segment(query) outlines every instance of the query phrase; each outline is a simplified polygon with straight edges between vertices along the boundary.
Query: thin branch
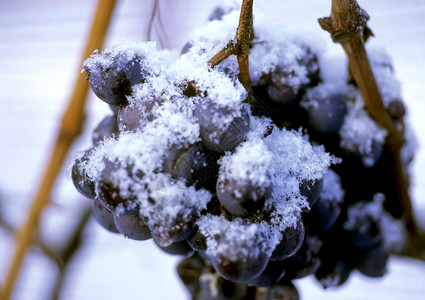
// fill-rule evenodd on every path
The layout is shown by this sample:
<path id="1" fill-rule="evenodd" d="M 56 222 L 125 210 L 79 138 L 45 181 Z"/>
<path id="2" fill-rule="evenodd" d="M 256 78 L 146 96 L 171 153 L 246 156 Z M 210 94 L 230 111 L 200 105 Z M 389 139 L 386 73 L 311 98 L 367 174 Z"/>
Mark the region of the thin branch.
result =
<path id="1" fill-rule="evenodd" d="M 236 55 L 237 57 L 240 73 L 239 79 L 242 84 L 249 93 L 251 92 L 251 82 L 249 72 L 249 46 L 250 40 L 253 35 L 253 0 L 243 0 L 237 32 L 234 39 L 228 42 L 228 44 L 213 57 L 208 62 L 212 68 L 219 64 L 232 55 Z"/>
<path id="2" fill-rule="evenodd" d="M 152 35 L 153 23 L 156 17 L 158 20 L 158 22 L 160 26 L 160 32 L 158 35 L 158 41 L 161 47 L 164 48 L 164 40 L 162 39 L 162 35 L 164 35 L 166 41 L 168 42 L 168 37 L 163 23 L 161 18 L 159 0 L 154 0 L 154 7 L 153 7 L 151 16 L 149 20 L 147 32 L 147 40 L 150 41 L 152 40 Z"/>
<path id="3" fill-rule="evenodd" d="M 49 201 L 50 193 L 73 141 L 81 132 L 84 119 L 84 112 L 85 102 L 89 88 L 84 76 L 81 74 L 78 78 L 68 107 L 62 117 L 61 126 L 49 163 L 38 191 L 34 199 L 28 216 L 25 224 L 18 233 L 16 240 L 16 249 L 11 264 L 0 293 L 0 299 L 5 300 L 9 299 L 12 293 L 16 279 L 21 268 L 23 260 L 33 240 L 34 233 L 37 229 L 43 212 Z M 106 0 L 104 1 L 99 1 L 87 43 L 83 55 L 83 59 L 91 55 L 94 49 L 100 48 L 102 44 L 115 6 L 116 0 Z"/>
<path id="4" fill-rule="evenodd" d="M 73 258 L 80 248 L 83 240 L 83 234 L 87 224 L 90 219 L 92 215 L 92 210 L 89 204 L 81 215 L 77 224 L 73 231 L 70 235 L 65 244 L 61 249 L 57 251 L 53 251 L 52 254 L 56 256 L 55 260 L 57 263 L 59 270 L 59 274 L 56 279 L 50 300 L 55 300 L 60 299 L 61 294 L 63 285 L 65 281 L 67 270 Z"/>
<path id="5" fill-rule="evenodd" d="M 154 0 L 154 7 L 153 7 L 151 16 L 148 24 L 147 33 L 147 40 L 150 41 L 152 37 L 151 36 L 152 32 L 153 22 L 155 18 L 157 12 L 158 2 L 160 0 Z"/>
<path id="6" fill-rule="evenodd" d="M 403 131 L 399 129 L 385 108 L 383 100 L 370 64 L 364 44 L 364 33 L 367 28 L 366 24 L 369 17 L 367 13 L 359 6 L 356 0 L 332 0 L 332 9 L 330 17 L 319 19 L 319 23 L 324 30 L 330 32 L 334 41 L 341 44 L 348 58 L 349 68 L 353 76 L 365 102 L 366 107 L 370 115 L 379 125 L 387 130 L 387 134 L 386 143 L 393 157 L 393 175 L 394 181 L 397 185 L 398 198 L 402 208 L 402 216 L 411 237 L 411 246 L 419 249 L 411 250 L 417 254 L 422 244 L 422 242 L 419 238 L 419 231 L 414 218 L 411 199 L 409 193 L 409 181 L 403 163 L 401 156 L 401 149 L 404 143 L 404 138 Z"/>

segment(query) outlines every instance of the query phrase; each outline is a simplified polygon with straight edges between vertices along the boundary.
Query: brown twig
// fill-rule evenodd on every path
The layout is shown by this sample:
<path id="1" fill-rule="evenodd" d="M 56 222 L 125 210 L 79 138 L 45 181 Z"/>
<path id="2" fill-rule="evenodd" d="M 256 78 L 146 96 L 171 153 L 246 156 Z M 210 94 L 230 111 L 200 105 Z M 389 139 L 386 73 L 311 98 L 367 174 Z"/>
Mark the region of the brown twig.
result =
<path id="1" fill-rule="evenodd" d="M 240 72 L 239 79 L 249 94 L 251 90 L 251 82 L 249 72 L 249 46 L 251 35 L 253 32 L 253 0 L 243 0 L 237 32 L 234 39 L 228 42 L 228 44 L 213 57 L 208 61 L 209 65 L 213 68 L 232 55 L 236 55 Z"/>
<path id="2" fill-rule="evenodd" d="M 332 9 L 330 17 L 319 19 L 319 23 L 322 28 L 330 33 L 334 41 L 341 44 L 348 58 L 349 68 L 360 91 L 365 102 L 366 107 L 370 115 L 379 125 L 387 130 L 386 144 L 392 155 L 393 159 L 394 181 L 397 185 L 398 198 L 402 208 L 402 217 L 405 222 L 408 231 L 411 237 L 411 246 L 415 248 L 413 256 L 423 255 L 417 253 L 419 240 L 419 231 L 414 218 L 411 199 L 409 193 L 409 181 L 401 157 L 401 149 L 404 143 L 403 131 L 399 129 L 386 110 L 364 46 L 364 34 L 369 16 L 358 4 L 356 0 L 332 0 Z"/>
<path id="3" fill-rule="evenodd" d="M 34 233 L 38 227 L 44 208 L 48 205 L 49 201 L 50 193 L 73 141 L 81 132 L 84 119 L 84 112 L 85 102 L 88 91 L 88 85 L 82 73 L 78 78 L 75 85 L 74 91 L 68 106 L 62 118 L 60 130 L 48 165 L 38 191 L 34 199 L 26 222 L 18 233 L 16 240 L 16 250 L 3 286 L 0 292 L 0 299 L 5 300 L 9 299 L 11 295 L 25 255 L 33 240 Z M 101 47 L 115 6 L 116 0 L 99 1 L 87 43 L 83 55 L 83 59 L 89 56 L 94 50 Z"/>
<path id="4" fill-rule="evenodd" d="M 67 237 L 66 242 L 61 249 L 51 251 L 51 255 L 50 257 L 54 256 L 54 261 L 56 262 L 59 269 L 59 273 L 56 279 L 52 292 L 50 299 L 55 300 L 60 299 L 61 294 L 63 285 L 64 285 L 68 267 L 69 267 L 70 263 L 80 248 L 82 244 L 83 240 L 83 234 L 85 229 L 88 222 L 91 218 L 92 214 L 92 210 L 90 205 L 87 205 L 82 213 L 79 217 L 78 222 L 68 238 Z"/>
<path id="5" fill-rule="evenodd" d="M 168 39 L 164 25 L 161 18 L 160 11 L 159 0 L 154 0 L 154 7 L 153 7 L 151 16 L 149 20 L 147 32 L 147 40 L 150 41 L 152 40 L 152 35 L 153 23 L 156 17 L 160 26 L 161 32 L 158 37 L 158 41 L 161 47 L 164 48 L 164 42 L 162 38 L 161 34 L 164 35 L 166 41 L 168 41 Z"/>

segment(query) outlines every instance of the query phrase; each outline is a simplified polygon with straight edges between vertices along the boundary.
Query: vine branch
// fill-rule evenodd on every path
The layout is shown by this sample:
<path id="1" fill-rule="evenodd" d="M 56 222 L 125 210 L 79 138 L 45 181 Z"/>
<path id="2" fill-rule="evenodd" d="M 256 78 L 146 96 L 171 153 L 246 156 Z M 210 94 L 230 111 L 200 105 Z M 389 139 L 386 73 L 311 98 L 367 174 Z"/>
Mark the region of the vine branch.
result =
<path id="1" fill-rule="evenodd" d="M 24 225 L 19 231 L 16 238 L 16 249 L 9 269 L 3 285 L 0 291 L 0 299 L 5 300 L 9 299 L 13 291 L 14 286 L 26 254 L 33 241 L 34 234 L 38 227 L 44 209 L 49 203 L 50 193 L 53 187 L 55 180 L 61 169 L 64 161 L 74 140 L 81 132 L 84 119 L 84 112 L 85 102 L 89 87 L 85 79 L 81 74 L 77 79 L 74 90 L 67 108 L 63 115 L 60 128 L 51 157 L 40 185 L 37 193 L 32 203 L 29 214 Z M 100 48 L 102 44 L 115 6 L 116 0 L 106 0 L 104 1 L 99 1 L 90 32 L 83 54 L 83 58 L 90 56 L 94 49 Z"/>
<path id="2" fill-rule="evenodd" d="M 253 0 L 243 0 L 242 4 L 237 32 L 234 39 L 228 42 L 226 46 L 221 50 L 212 58 L 209 60 L 208 64 L 213 68 L 232 55 L 236 55 L 240 72 L 239 79 L 242 84 L 250 95 L 251 89 L 251 82 L 249 72 L 249 45 L 253 30 Z"/>
<path id="3" fill-rule="evenodd" d="M 348 58 L 349 69 L 355 80 L 365 102 L 366 107 L 370 115 L 379 125 L 387 130 L 386 144 L 393 157 L 393 175 L 394 181 L 397 185 L 398 198 L 402 208 L 402 217 L 410 236 L 410 247 L 416 249 L 410 249 L 408 254 L 417 257 L 422 255 L 423 249 L 420 249 L 423 242 L 419 237 L 419 230 L 414 218 L 412 204 L 409 193 L 409 184 L 408 179 L 401 156 L 401 150 L 404 143 L 404 138 L 403 133 L 392 119 L 386 109 L 368 58 L 364 43 L 364 33 L 367 28 L 366 24 L 369 18 L 368 14 L 360 7 L 356 0 L 332 0 L 332 5 L 331 16 L 319 19 L 319 23 L 322 28 L 330 33 L 334 42 L 341 44 Z"/>

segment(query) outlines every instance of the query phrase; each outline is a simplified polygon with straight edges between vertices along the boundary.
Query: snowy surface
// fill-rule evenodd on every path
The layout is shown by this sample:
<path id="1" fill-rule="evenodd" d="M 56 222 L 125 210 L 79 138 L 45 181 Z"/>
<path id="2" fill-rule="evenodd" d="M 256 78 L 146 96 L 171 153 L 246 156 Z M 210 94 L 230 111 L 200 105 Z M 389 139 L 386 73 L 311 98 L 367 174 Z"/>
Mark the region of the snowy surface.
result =
<path id="1" fill-rule="evenodd" d="M 81 70 L 80 57 L 95 6 L 95 1 L 52 1 L 6 0 L 0 2 L 0 119 L 0 211 L 12 225 L 19 227 L 25 218 L 29 205 L 43 172 L 62 112 L 72 90 L 74 80 Z M 92 221 L 85 233 L 85 244 L 71 266 L 62 299 L 187 299 L 188 297 L 175 272 L 177 258 L 161 252 L 152 241 L 136 242 L 109 233 Z M 392 59 L 397 77 L 400 81 L 401 93 L 406 102 L 411 126 L 417 135 L 420 148 L 411 169 L 413 175 L 412 192 L 417 212 L 425 211 L 425 150 L 421 147 L 425 144 L 424 119 L 425 107 L 423 81 L 425 66 L 425 43 L 422 38 L 425 34 L 425 6 L 422 0 L 395 1 L 381 0 L 365 2 L 359 2 L 371 16 L 370 25 L 376 36 L 371 42 L 386 49 Z M 389 265 L 389 274 L 379 280 L 370 280 L 356 274 L 341 288 L 324 292 L 311 278 L 296 282 L 304 299 L 398 299 L 402 296 L 411 299 L 421 299 L 424 292 L 425 264 L 406 259 L 392 258 Z M 204 24 L 211 8 L 222 1 L 161 0 L 161 14 L 166 32 L 166 40 L 158 22 L 154 23 L 153 40 L 161 35 L 165 48 L 180 49 L 186 42 L 190 31 Z M 340 47 L 331 43 L 328 34 L 320 30 L 316 18 L 329 15 L 330 2 L 309 0 L 291 1 L 269 1 L 259 0 L 254 4 L 270 14 L 270 20 L 283 20 L 290 26 L 313 32 L 324 41 L 328 55 L 342 55 Z M 52 194 L 52 204 L 46 211 L 41 226 L 42 235 L 49 243 L 58 244 L 64 239 L 75 217 L 86 203 L 74 188 L 65 167 Z M 144 41 L 153 1 L 119 1 L 108 36 L 107 46 L 122 40 Z M 42 256 L 37 249 L 28 256 L 13 300 L 43 299 L 57 271 L 54 265 Z M 91 140 L 91 130 L 111 111 L 91 94 L 88 105 L 88 117 L 84 133 L 71 149 L 71 153 L 87 148 Z M 0 229 L 0 283 L 4 279 L 14 247 L 12 237 Z M 337 63 L 326 57 L 331 67 Z M 419 220 L 425 224 L 423 213 Z M 74 158 L 71 154 L 66 164 Z"/>

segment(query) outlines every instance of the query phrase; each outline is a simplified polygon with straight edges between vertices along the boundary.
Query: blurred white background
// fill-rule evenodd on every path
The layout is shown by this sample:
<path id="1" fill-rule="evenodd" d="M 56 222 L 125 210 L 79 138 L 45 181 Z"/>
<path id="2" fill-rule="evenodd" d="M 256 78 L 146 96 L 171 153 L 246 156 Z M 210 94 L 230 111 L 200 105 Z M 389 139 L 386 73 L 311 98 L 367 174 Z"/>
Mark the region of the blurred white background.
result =
<path id="1" fill-rule="evenodd" d="M 37 0 L 0 0 L 0 212 L 4 219 L 15 228 L 19 228 L 26 218 L 31 200 L 36 192 L 56 136 L 61 116 L 69 99 L 76 77 L 80 75 L 82 53 L 97 3 L 95 0 Z M 85 232 L 83 247 L 71 264 L 62 299 L 188 299 L 189 296 L 176 275 L 175 268 L 178 258 L 164 254 L 150 242 L 136 242 L 109 233 L 92 221 Z M 411 192 L 419 219 L 424 225 L 425 199 L 425 118 L 425 0 L 364 0 L 358 2 L 371 16 L 369 24 L 376 36 L 371 43 L 384 47 L 393 58 L 396 73 L 402 85 L 403 96 L 408 108 L 408 117 L 417 135 L 420 148 L 413 163 Z M 425 289 L 425 264 L 408 259 L 390 258 L 388 275 L 381 279 L 371 280 L 355 273 L 343 287 L 335 290 L 324 291 L 310 278 L 295 282 L 301 292 L 302 299 L 399 299 L 403 297 L 410 299 L 422 299 Z M 49 244 L 58 245 L 64 241 L 77 216 L 88 202 L 74 188 L 67 169 L 73 158 L 73 154 L 90 146 L 90 134 L 98 122 L 109 112 L 109 108 L 90 94 L 87 109 L 87 120 L 83 134 L 77 140 L 51 195 L 51 204 L 44 213 L 41 228 L 41 235 Z M 154 23 L 152 40 L 162 37 L 164 48 L 179 50 L 184 44 L 190 31 L 205 24 L 208 14 L 221 0 L 160 0 L 160 9 L 166 35 L 161 29 L 157 19 Z M 328 34 L 318 27 L 317 18 L 330 15 L 331 0 L 257 0 L 255 4 L 272 17 L 322 36 L 331 54 L 342 55 L 340 47 L 331 42 Z M 146 41 L 148 23 L 153 7 L 153 0 L 119 0 L 108 33 L 105 48 L 123 40 Z M 35 248 L 28 255 L 12 299 L 46 299 L 58 272 L 54 264 Z M 0 227 L 0 283 L 4 281 L 15 246 L 12 235 Z"/>

